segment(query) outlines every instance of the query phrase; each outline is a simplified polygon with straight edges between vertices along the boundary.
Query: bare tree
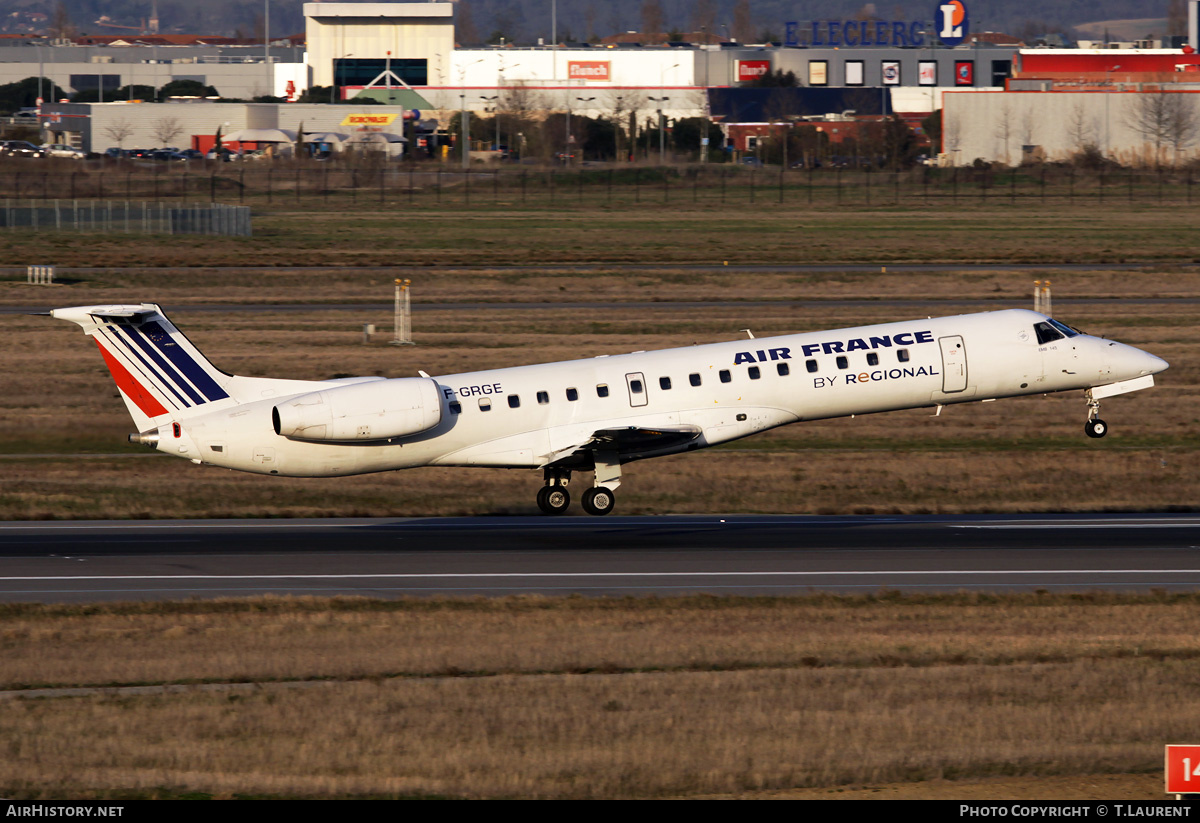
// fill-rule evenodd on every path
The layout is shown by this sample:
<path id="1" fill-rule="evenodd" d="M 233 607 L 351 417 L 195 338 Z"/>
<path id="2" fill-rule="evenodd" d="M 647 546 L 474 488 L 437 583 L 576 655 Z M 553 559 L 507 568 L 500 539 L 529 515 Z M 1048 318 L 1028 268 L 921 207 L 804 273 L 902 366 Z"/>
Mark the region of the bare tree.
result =
<path id="1" fill-rule="evenodd" d="M 1125 113 L 1125 124 L 1153 146 L 1155 164 L 1161 164 L 1164 146 L 1172 146 L 1178 151 L 1195 141 L 1197 126 L 1194 108 L 1185 102 L 1181 94 L 1159 91 L 1155 92 L 1142 92 L 1135 95 L 1133 104 Z"/>
<path id="2" fill-rule="evenodd" d="M 716 27 L 717 6 L 715 0 L 697 0 L 692 9 L 692 24 L 694 31 L 702 31 L 708 34 L 713 34 Z"/>
<path id="3" fill-rule="evenodd" d="M 160 146 L 168 146 L 176 137 L 182 133 L 183 129 L 177 117 L 161 117 L 152 125 L 152 132 L 158 141 Z"/>
<path id="4" fill-rule="evenodd" d="M 647 42 L 649 38 L 654 38 L 653 42 L 657 42 L 659 36 L 665 29 L 665 13 L 662 6 L 661 0 L 643 0 L 641 9 L 642 27 L 642 42 Z"/>
<path id="5" fill-rule="evenodd" d="M 735 40 L 740 43 L 750 42 L 754 38 L 752 15 L 749 0 L 738 0 L 733 9 L 733 26 L 732 33 Z"/>
<path id="6" fill-rule="evenodd" d="M 1097 130 L 1095 120 L 1089 117 L 1082 101 L 1077 101 L 1069 108 L 1067 116 L 1067 133 L 1072 146 L 1076 153 L 1086 151 L 1097 146 Z"/>
<path id="7" fill-rule="evenodd" d="M 1174 153 L 1174 164 L 1179 165 L 1181 152 L 1192 146 L 1200 135 L 1200 120 L 1191 94 L 1169 94 L 1168 105 L 1167 140 Z"/>
<path id="8" fill-rule="evenodd" d="M 127 120 L 123 118 L 113 122 L 104 128 L 104 134 L 111 140 L 115 142 L 118 148 L 122 147 L 123 141 L 129 137 L 133 131 L 133 125 Z"/>
<path id="9" fill-rule="evenodd" d="M 1000 156 L 1004 165 L 1010 165 L 1010 143 L 1014 125 L 1013 121 L 1011 104 L 1006 99 L 1000 107 L 998 117 L 993 124 L 993 136 L 1001 142 L 1001 149 Z"/>

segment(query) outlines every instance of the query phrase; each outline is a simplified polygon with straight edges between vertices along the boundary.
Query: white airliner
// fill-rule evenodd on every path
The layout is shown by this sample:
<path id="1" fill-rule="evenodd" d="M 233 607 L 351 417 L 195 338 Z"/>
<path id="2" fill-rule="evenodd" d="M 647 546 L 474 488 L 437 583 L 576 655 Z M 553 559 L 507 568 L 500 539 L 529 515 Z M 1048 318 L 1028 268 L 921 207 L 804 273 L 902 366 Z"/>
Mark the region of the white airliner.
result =
<path id="1" fill-rule="evenodd" d="M 1017 309 L 712 344 L 434 377 L 367 377 L 310 381 L 233 376 L 216 369 L 154 304 L 64 307 L 49 314 L 76 323 L 95 340 L 139 431 L 129 439 L 193 462 L 264 474 L 302 477 L 339 476 L 425 466 L 543 469 L 545 483 L 536 500 L 546 514 L 564 513 L 571 502 L 567 487 L 572 471 L 595 471 L 594 485 L 581 496 L 583 509 L 598 516 L 612 510 L 624 463 L 712 446 L 790 423 L 912 408 L 930 407 L 1071 390 L 1085 391 L 1088 436 L 1103 437 L 1108 428 L 1098 415 L 1101 398 L 1152 387 L 1153 375 L 1169 367 L 1164 360 L 1132 346 L 1084 334 L 1043 314 Z"/>

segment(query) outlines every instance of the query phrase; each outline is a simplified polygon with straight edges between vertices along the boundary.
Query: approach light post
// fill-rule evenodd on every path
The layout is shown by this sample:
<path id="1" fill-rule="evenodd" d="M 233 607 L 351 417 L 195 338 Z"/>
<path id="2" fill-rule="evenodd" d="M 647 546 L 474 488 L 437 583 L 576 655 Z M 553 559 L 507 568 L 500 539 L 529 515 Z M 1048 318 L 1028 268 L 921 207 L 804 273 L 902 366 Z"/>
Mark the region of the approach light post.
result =
<path id="1" fill-rule="evenodd" d="M 1121 68 L 1121 64 L 1117 64 L 1106 70 L 1105 107 L 1105 157 L 1111 157 L 1110 134 L 1110 98 L 1112 90 L 1111 73 Z"/>
<path id="2" fill-rule="evenodd" d="M 669 101 L 669 97 L 664 96 L 659 98 L 651 97 L 647 98 L 652 102 L 658 103 L 657 111 L 659 122 L 660 163 L 660 165 L 665 165 L 665 154 L 664 115 L 662 103 Z"/>

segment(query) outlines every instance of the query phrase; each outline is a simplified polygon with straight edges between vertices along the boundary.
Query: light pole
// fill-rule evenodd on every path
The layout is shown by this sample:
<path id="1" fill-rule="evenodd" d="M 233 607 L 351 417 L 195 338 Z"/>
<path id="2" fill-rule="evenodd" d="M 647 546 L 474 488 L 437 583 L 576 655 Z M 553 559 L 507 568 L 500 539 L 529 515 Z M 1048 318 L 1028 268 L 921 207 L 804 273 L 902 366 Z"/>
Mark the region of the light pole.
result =
<path id="1" fill-rule="evenodd" d="M 1105 157 L 1111 156 L 1110 135 L 1110 96 L 1112 91 L 1111 80 L 1111 73 L 1121 68 L 1121 64 L 1117 64 L 1106 70 L 1105 107 Z"/>
<path id="2" fill-rule="evenodd" d="M 484 110 L 494 114 L 496 130 L 496 136 L 494 146 L 494 151 L 499 152 L 500 138 L 499 111 L 499 94 L 491 96 L 481 96 L 480 99 L 486 101 L 493 101 L 491 107 Z"/>
<path id="3" fill-rule="evenodd" d="M 566 139 L 568 154 L 570 154 L 571 147 L 570 144 L 574 142 L 575 136 L 571 132 L 570 124 L 571 110 L 569 107 L 566 111 L 566 116 L 568 124 L 566 128 Z M 582 103 L 589 103 L 596 99 L 593 97 L 576 97 L 575 100 Z"/>
<path id="4" fill-rule="evenodd" d="M 462 166 L 464 170 L 468 169 L 470 161 L 469 136 L 469 116 L 465 103 L 466 90 L 465 83 L 465 76 L 467 68 L 485 61 L 481 58 L 460 68 L 460 135 L 462 139 L 461 154 Z"/>
<path id="5" fill-rule="evenodd" d="M 665 165 L 665 155 L 664 116 L 662 103 L 669 101 L 669 97 L 664 96 L 657 98 L 653 97 L 647 98 L 652 102 L 658 103 L 657 112 L 659 120 L 660 165 Z"/>
<path id="6" fill-rule="evenodd" d="M 337 85 L 337 75 L 338 61 L 352 57 L 353 53 L 348 53 L 334 60 L 333 65 L 330 99 L 330 103 L 332 104 L 336 102 Z"/>
<path id="7" fill-rule="evenodd" d="M 620 156 L 620 123 L 622 111 L 623 96 L 616 96 L 617 105 L 614 114 L 614 162 L 619 162 Z"/>

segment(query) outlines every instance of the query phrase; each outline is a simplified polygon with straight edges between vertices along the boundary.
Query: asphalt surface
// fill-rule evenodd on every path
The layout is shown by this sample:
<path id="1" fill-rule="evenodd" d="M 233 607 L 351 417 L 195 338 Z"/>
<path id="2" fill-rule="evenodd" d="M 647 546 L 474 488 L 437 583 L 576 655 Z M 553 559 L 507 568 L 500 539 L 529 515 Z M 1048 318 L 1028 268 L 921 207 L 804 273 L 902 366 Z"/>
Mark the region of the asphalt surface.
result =
<path id="1" fill-rule="evenodd" d="M 1200 586 L 1200 515 L 1111 515 L 859 517 L 736 516 L 434 518 L 206 521 L 95 521 L 0 524 L 0 602 L 79 602 L 286 594 L 375 596 L 544 594 L 551 595 L 793 594 L 814 591 L 998 591 L 1189 590 Z"/>

